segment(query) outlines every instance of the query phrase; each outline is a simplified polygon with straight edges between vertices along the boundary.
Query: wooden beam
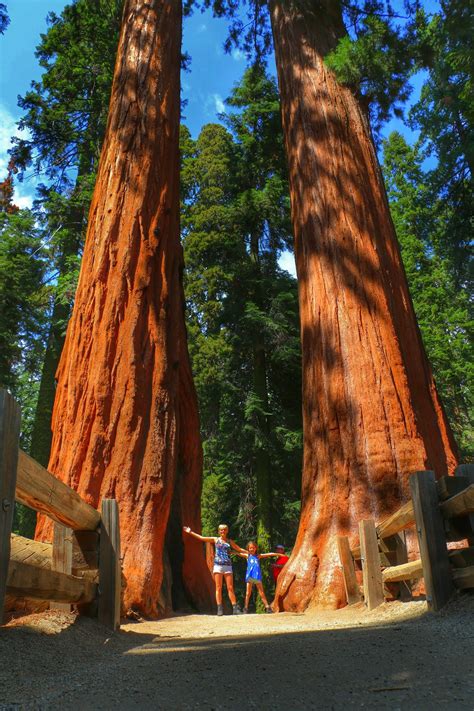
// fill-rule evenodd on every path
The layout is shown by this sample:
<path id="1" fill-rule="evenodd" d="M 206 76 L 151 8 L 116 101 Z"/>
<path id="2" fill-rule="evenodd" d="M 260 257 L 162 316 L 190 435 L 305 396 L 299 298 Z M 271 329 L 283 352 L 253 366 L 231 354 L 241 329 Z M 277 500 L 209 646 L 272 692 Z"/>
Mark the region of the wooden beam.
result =
<path id="1" fill-rule="evenodd" d="M 456 467 L 454 475 L 456 477 L 464 477 L 468 479 L 470 483 L 474 483 L 474 464 L 461 464 Z"/>
<path id="2" fill-rule="evenodd" d="M 469 566 L 471 567 L 460 568 L 453 570 L 453 582 L 457 589 L 474 589 L 474 566 Z"/>
<path id="3" fill-rule="evenodd" d="M 458 516 L 464 516 L 471 513 L 474 513 L 474 484 L 471 484 L 470 486 L 440 504 L 440 508 L 442 515 L 446 518 L 450 518 Z"/>
<path id="4" fill-rule="evenodd" d="M 51 569 L 52 555 L 52 544 L 32 540 L 15 534 L 11 534 L 11 557 L 17 561 L 43 568 Z"/>
<path id="5" fill-rule="evenodd" d="M 376 527 L 376 531 L 379 538 L 387 538 L 414 524 L 415 520 L 412 500 L 410 500 L 404 504 L 392 514 L 381 522 Z M 360 545 L 352 547 L 351 552 L 354 560 L 359 560 L 361 557 L 361 547 Z"/>
<path id="6" fill-rule="evenodd" d="M 346 598 L 349 605 L 359 602 L 361 600 L 361 596 L 355 573 L 354 561 L 351 554 L 348 538 L 345 536 L 338 536 L 337 540 L 340 560 L 341 564 L 346 594 Z"/>
<path id="7" fill-rule="evenodd" d="M 17 561 L 12 558 L 9 565 L 7 584 L 7 592 L 18 597 L 25 597 L 68 603 L 83 603 L 92 601 L 96 597 L 97 586 L 89 581 L 59 572 Z"/>
<path id="8" fill-rule="evenodd" d="M 382 521 L 376 528 L 377 534 L 379 538 L 386 538 L 414 524 L 415 520 L 413 505 L 411 500 L 404 504 L 390 516 Z"/>
<path id="9" fill-rule="evenodd" d="M 442 517 L 440 511 L 434 471 L 420 471 L 410 476 L 410 484 L 416 520 L 416 527 L 423 570 L 428 607 L 436 611 L 442 608 L 452 596 L 454 589 Z"/>
<path id="10" fill-rule="evenodd" d="M 378 546 L 375 524 L 373 520 L 364 520 L 359 522 L 359 531 L 361 546 L 361 555 L 363 574 L 363 579 L 364 599 L 368 609 L 372 610 L 384 602 L 383 588 Z"/>
<path id="11" fill-rule="evenodd" d="M 52 554 L 52 560 L 51 569 L 60 572 L 72 575 L 72 529 L 55 522 L 54 527 Z M 68 612 L 71 612 L 71 605 L 67 603 L 51 602 L 50 608 Z"/>
<path id="12" fill-rule="evenodd" d="M 383 567 L 387 566 L 399 566 L 408 563 L 408 558 L 405 534 L 405 530 L 383 539 L 379 539 L 379 547 L 388 562 L 383 564 Z M 386 587 L 390 595 L 398 599 L 405 601 L 412 599 L 412 595 L 410 579 L 406 579 L 397 582 L 393 582 Z"/>
<path id="13" fill-rule="evenodd" d="M 121 576 L 120 543 L 119 514 L 117 502 L 112 499 L 102 499 L 102 511 L 100 535 L 99 570 L 99 603 L 98 614 L 99 622 L 111 629 L 116 631 L 120 626 L 121 598 Z"/>
<path id="14" fill-rule="evenodd" d="M 449 551 L 448 556 L 451 564 L 456 568 L 461 568 L 468 567 L 474 564 L 474 546 L 473 546 L 463 548 Z"/>
<path id="15" fill-rule="evenodd" d="M 416 560 L 403 564 L 389 567 L 382 571 L 382 578 L 383 582 L 396 582 L 421 578 L 423 577 L 423 569 L 421 560 Z"/>
<path id="16" fill-rule="evenodd" d="M 50 517 L 55 521 L 74 530 L 94 530 L 98 527 L 100 520 L 100 515 L 98 511 L 84 501 L 79 494 L 57 478 L 20 449 L 18 461 L 16 499 L 22 503 Z"/>
<path id="17" fill-rule="evenodd" d="M 20 430 L 21 415 L 19 406 L 11 395 L 5 390 L 1 388 L 0 393 L 0 626 L 3 621 L 4 600 L 6 592 L 6 586 L 11 546 L 11 533 L 13 518 L 17 471 L 18 449 Z"/>

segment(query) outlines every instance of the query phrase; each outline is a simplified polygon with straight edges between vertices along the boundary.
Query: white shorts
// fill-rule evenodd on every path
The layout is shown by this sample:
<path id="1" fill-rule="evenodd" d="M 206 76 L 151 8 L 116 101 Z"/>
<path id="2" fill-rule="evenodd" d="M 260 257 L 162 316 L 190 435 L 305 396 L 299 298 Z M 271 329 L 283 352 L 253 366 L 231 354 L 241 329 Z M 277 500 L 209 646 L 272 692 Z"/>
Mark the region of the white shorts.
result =
<path id="1" fill-rule="evenodd" d="M 231 565 L 222 565 L 214 564 L 213 571 L 213 573 L 217 573 L 226 575 L 228 574 L 232 574 L 233 570 Z"/>

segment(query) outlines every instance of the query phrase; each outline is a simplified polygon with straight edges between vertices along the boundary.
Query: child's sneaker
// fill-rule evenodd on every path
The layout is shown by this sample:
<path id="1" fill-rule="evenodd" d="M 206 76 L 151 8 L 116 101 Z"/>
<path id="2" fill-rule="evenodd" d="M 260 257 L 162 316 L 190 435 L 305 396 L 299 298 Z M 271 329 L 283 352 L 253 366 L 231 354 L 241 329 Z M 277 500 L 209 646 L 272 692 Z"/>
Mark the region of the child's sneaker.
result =
<path id="1" fill-rule="evenodd" d="M 269 614 L 273 614 L 273 611 L 271 607 L 269 606 L 265 608 L 265 612 Z"/>
<path id="2" fill-rule="evenodd" d="M 224 614 L 223 609 L 223 605 L 217 605 L 217 614 L 218 616 L 222 616 Z"/>
<path id="3" fill-rule="evenodd" d="M 236 605 L 233 605 L 233 613 L 234 615 L 238 615 L 242 614 L 241 610 L 238 604 L 234 604 Z"/>
<path id="4" fill-rule="evenodd" d="M 247 607 L 244 607 L 242 611 L 243 614 L 248 614 L 249 611 Z"/>

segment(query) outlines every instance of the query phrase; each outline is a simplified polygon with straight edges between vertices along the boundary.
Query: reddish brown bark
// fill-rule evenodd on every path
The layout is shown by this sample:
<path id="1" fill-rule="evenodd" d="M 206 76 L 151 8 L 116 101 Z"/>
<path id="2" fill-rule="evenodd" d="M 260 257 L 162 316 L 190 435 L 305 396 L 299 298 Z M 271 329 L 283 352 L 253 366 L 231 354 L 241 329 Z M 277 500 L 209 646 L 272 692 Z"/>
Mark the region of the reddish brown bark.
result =
<path id="1" fill-rule="evenodd" d="M 304 450 L 301 521 L 293 553 L 278 582 L 276 597 L 279 608 L 301 610 L 310 604 L 340 606 L 345 601 L 337 554 L 336 534 L 356 534 L 358 521 L 368 516 L 378 519 L 395 510 L 408 495 L 408 475 L 416 469 L 434 468 L 439 476 L 452 470 L 456 463 L 455 445 L 435 388 L 415 318 L 374 147 L 364 113 L 352 90 L 339 84 L 322 60 L 344 32 L 338 2 L 327 0 L 321 3 L 271 2 L 271 13 L 289 171 L 296 262 L 299 285 L 303 364 L 303 404 Z"/>
<path id="2" fill-rule="evenodd" d="M 107 128 L 89 220 L 85 248 L 76 298 L 57 375 L 58 384 L 53 416 L 53 440 L 49 469 L 76 489 L 91 505 L 98 506 L 102 497 L 115 497 L 119 501 L 125 590 L 123 603 L 153 617 L 156 613 L 163 576 L 164 543 L 173 496 L 183 503 L 176 510 L 186 515 L 186 522 L 199 529 L 200 450 L 196 400 L 190 372 L 184 324 L 181 279 L 182 253 L 179 241 L 179 169 L 178 142 L 180 103 L 181 1 L 126 0 L 116 64 Z M 197 604 L 212 599 L 212 584 L 202 551 L 186 549 L 184 568 L 188 592 Z M 46 538 L 51 532 L 49 522 L 41 520 L 37 529 L 37 537 Z M 179 456 L 182 461 L 179 491 L 174 491 Z M 169 538 L 179 547 L 176 531 Z"/>

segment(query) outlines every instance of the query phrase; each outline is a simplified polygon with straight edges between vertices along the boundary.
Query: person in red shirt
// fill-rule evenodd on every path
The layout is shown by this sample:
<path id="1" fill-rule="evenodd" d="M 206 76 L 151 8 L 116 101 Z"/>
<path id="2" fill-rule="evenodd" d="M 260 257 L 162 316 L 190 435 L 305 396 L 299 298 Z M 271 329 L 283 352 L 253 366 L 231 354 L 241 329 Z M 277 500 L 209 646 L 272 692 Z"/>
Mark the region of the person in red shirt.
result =
<path id="1" fill-rule="evenodd" d="M 286 563 L 290 559 L 285 553 L 285 549 L 283 545 L 280 544 L 275 547 L 275 551 L 279 554 L 279 556 L 276 561 L 277 562 L 272 563 L 272 568 L 274 581 L 276 586 L 278 577 L 282 569 Z"/>

